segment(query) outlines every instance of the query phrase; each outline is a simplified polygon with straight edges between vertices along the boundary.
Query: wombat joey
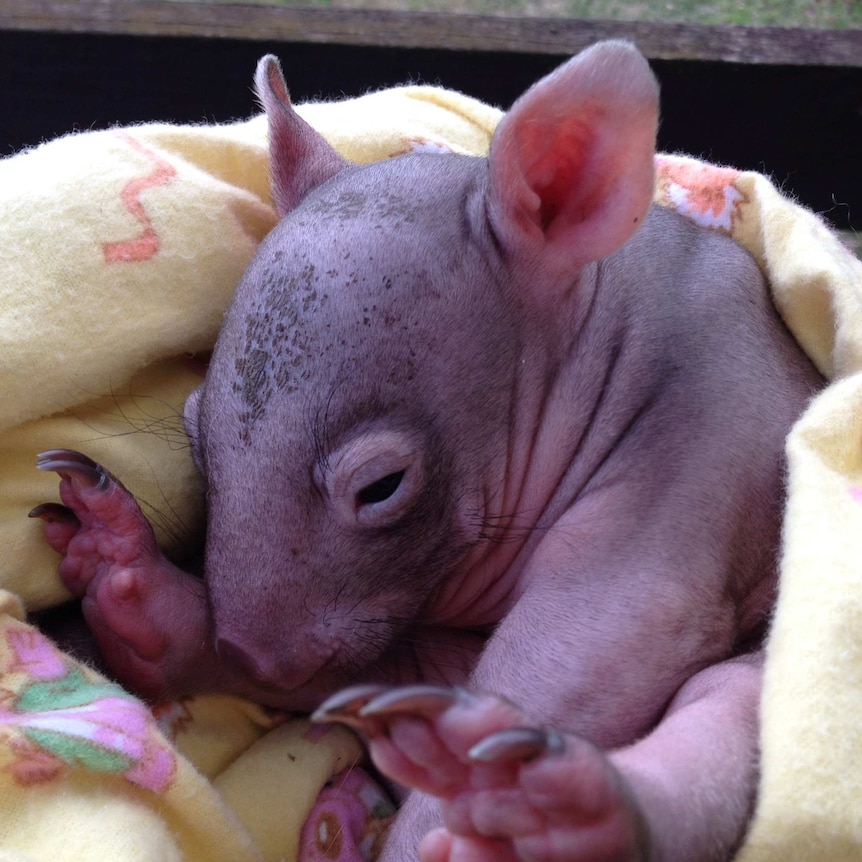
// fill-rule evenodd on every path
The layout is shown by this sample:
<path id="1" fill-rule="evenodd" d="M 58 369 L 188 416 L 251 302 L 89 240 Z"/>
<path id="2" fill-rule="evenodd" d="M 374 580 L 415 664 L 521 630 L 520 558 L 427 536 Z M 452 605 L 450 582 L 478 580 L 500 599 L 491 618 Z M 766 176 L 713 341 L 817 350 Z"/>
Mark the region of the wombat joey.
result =
<path id="1" fill-rule="evenodd" d="M 782 502 L 783 440 L 820 380 L 778 318 L 757 265 L 733 240 L 651 205 L 658 94 L 649 66 L 631 45 L 609 41 L 581 53 L 524 93 L 501 122 L 487 158 L 417 153 L 362 167 L 348 164 L 293 111 L 276 58 L 262 58 L 255 81 L 269 120 L 273 190 L 281 221 L 262 244 L 235 292 L 204 383 L 188 400 L 185 421 L 207 493 L 208 523 L 202 580 L 165 561 L 135 500 L 104 468 L 67 449 L 42 454 L 40 467 L 60 473 L 63 506 L 40 506 L 48 540 L 64 557 L 60 569 L 116 677 L 151 700 L 216 689 L 350 723 L 366 733 L 380 768 L 417 790 L 408 797 L 386 845 L 386 860 L 413 859 L 421 837 L 425 860 L 726 860 L 743 836 L 755 795 L 762 632 L 774 599 Z"/>

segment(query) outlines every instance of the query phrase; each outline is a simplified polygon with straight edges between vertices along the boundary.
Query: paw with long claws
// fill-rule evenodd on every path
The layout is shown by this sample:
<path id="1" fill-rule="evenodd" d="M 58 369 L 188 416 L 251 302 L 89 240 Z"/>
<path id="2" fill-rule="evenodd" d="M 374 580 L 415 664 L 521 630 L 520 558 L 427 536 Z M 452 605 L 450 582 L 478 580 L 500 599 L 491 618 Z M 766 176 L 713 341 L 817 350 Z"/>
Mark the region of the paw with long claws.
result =
<path id="1" fill-rule="evenodd" d="M 38 506 L 29 514 L 44 520 L 46 541 L 64 557 L 58 571 L 67 589 L 82 600 L 83 614 L 99 646 L 105 662 L 120 681 L 142 695 L 155 700 L 173 694 L 185 671 L 206 643 L 208 627 L 205 593 L 202 582 L 177 568 L 162 555 L 150 525 L 131 493 L 101 465 L 73 450 L 57 449 L 39 454 L 37 468 L 60 474 L 60 495 L 64 505 L 49 503 Z"/>
<path id="2" fill-rule="evenodd" d="M 351 688 L 327 700 L 314 715 L 316 721 L 341 721 L 359 730 L 368 739 L 374 763 L 389 777 L 439 799 L 445 827 L 431 831 L 419 844 L 422 862 L 497 862 L 516 859 L 534 862 L 604 862 L 647 859 L 649 842 L 644 822 L 628 790 L 606 755 L 582 738 L 532 725 L 516 707 L 498 698 L 457 689 L 415 686 L 389 690 L 373 687 Z"/>

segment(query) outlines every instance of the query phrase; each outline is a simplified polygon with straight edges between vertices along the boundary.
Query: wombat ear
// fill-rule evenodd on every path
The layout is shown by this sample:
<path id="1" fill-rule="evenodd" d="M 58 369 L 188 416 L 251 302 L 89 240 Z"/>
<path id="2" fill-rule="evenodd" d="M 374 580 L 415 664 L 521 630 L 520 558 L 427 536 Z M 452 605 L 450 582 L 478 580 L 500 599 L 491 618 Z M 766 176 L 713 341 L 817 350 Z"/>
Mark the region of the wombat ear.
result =
<path id="1" fill-rule="evenodd" d="M 631 44 L 616 41 L 598 43 L 562 65 L 519 98 L 501 122 L 491 145 L 489 216 L 496 235 L 515 258 L 537 254 L 549 265 L 555 262 L 561 268 L 579 266 L 612 253 L 630 237 L 644 218 L 653 196 L 655 142 L 658 118 L 658 86 L 645 59 Z"/>
<path id="2" fill-rule="evenodd" d="M 256 92 L 267 114 L 269 125 L 270 168 L 273 194 L 279 216 L 283 216 L 297 205 L 309 191 L 347 166 L 347 162 L 329 145 L 327 141 L 297 114 L 293 108 L 278 59 L 273 55 L 265 55 L 258 63 L 255 78 Z"/>

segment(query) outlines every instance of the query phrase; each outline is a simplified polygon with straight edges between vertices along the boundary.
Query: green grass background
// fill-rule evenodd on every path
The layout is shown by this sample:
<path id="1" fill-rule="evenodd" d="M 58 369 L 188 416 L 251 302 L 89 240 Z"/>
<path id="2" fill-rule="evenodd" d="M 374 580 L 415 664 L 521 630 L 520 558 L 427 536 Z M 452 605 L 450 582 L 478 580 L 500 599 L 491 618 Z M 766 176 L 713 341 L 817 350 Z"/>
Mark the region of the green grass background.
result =
<path id="1" fill-rule="evenodd" d="M 463 13 L 630 20 L 673 21 L 708 24 L 762 25 L 831 28 L 862 28 L 862 0 L 705 0 L 565 0 L 253 0 L 259 2 L 325 7 L 393 9 Z"/>

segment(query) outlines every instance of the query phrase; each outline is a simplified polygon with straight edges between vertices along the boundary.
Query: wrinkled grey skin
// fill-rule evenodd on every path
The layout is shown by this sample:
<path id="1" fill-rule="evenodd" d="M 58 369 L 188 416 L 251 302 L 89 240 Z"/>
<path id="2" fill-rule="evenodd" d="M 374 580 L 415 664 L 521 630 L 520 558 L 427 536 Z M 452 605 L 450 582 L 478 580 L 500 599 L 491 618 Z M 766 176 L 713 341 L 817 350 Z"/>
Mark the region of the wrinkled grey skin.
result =
<path id="1" fill-rule="evenodd" d="M 578 56 L 522 97 L 498 129 L 489 159 L 439 155 L 406 156 L 365 167 L 348 166 L 292 110 L 275 59 L 262 60 L 256 84 L 270 121 L 274 192 L 283 219 L 265 240 L 235 293 L 204 386 L 190 398 L 185 417 L 209 504 L 204 589 L 164 590 L 147 611 L 158 619 L 160 602 L 188 602 L 183 623 L 164 623 L 167 648 L 158 663 L 161 693 L 219 687 L 289 708 L 310 709 L 346 683 L 381 681 L 456 683 L 506 696 L 531 720 L 584 736 L 607 752 L 654 836 L 635 852 L 679 860 L 728 858 L 749 818 L 756 782 L 759 643 L 775 594 L 785 434 L 820 381 L 776 315 L 757 265 L 729 239 L 651 205 L 657 88 L 644 60 L 630 47 L 608 42 Z M 406 859 L 436 816 L 429 797 L 412 796 L 392 837 L 386 859 Z M 153 677 L 132 668 L 125 677 L 151 690 Z"/>

